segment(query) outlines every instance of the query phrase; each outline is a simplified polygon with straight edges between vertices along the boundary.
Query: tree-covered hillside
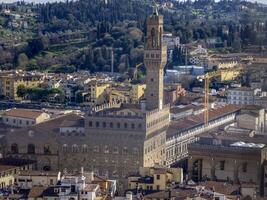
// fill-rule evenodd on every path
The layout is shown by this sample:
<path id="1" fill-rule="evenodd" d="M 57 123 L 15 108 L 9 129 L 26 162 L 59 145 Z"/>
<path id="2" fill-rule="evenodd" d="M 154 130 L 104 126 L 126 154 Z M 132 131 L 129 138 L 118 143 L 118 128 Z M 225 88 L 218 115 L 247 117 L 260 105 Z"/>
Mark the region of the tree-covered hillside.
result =
<path id="1" fill-rule="evenodd" d="M 80 69 L 87 69 L 91 71 L 110 71 L 112 52 L 114 56 L 115 71 L 125 72 L 129 70 L 138 63 L 142 61 L 145 25 L 145 20 L 152 10 L 152 0 L 79 0 L 35 5 L 22 3 L 15 5 L 2 4 L 0 8 L 2 14 L 0 20 L 1 29 L 0 33 L 0 51 L 1 55 L 0 62 L 1 68 L 21 68 L 29 70 L 36 69 L 55 71 L 70 71 Z M 209 39 L 214 38 L 221 41 L 222 46 L 214 46 L 215 50 L 239 52 L 247 45 L 267 45 L 267 8 L 259 4 L 246 2 L 239 0 L 215 2 L 214 0 L 198 0 L 193 3 L 189 0 L 185 2 L 158 0 L 159 12 L 164 15 L 165 31 L 170 32 L 174 35 L 180 37 L 182 43 L 188 43 L 197 42 L 203 44 Z M 8 8 L 14 13 L 20 13 L 22 9 L 27 9 L 30 17 L 24 18 L 32 23 L 27 29 L 18 28 L 10 26 L 11 18 L 2 12 Z M 166 6 L 166 2 L 171 3 L 172 6 Z M 11 38 L 1 40 L 5 36 Z"/>

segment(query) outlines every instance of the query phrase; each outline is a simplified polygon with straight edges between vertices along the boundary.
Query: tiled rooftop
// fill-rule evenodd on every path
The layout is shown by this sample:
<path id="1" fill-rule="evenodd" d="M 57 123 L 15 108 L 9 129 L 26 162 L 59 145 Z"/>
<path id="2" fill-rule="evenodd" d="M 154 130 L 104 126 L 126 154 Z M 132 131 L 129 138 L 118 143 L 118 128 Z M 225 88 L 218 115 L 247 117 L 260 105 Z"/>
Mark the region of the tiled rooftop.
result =
<path id="1" fill-rule="evenodd" d="M 204 123 L 204 113 L 200 113 L 202 114 L 192 116 L 179 120 L 176 121 L 174 120 L 170 122 L 170 125 L 167 132 L 167 137 L 171 137 L 179 132 L 184 130 L 187 129 L 192 128 L 199 125 L 203 125 Z M 226 105 L 210 110 L 209 113 L 209 118 L 210 120 L 214 120 L 215 119 L 231 113 L 239 111 L 241 108 L 240 106 L 236 105 Z"/>
<path id="2" fill-rule="evenodd" d="M 43 112 L 44 111 L 39 110 L 25 109 L 21 109 L 13 108 L 15 109 L 6 110 L 2 115 L 4 116 L 15 117 L 31 119 L 35 119 L 40 116 Z"/>

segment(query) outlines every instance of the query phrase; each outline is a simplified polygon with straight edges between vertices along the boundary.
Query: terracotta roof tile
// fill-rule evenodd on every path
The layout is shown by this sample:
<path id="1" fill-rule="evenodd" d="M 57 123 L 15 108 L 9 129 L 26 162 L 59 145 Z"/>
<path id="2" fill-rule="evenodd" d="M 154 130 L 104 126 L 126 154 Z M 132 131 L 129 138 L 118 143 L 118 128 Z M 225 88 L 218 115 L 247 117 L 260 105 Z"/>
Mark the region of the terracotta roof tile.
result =
<path id="1" fill-rule="evenodd" d="M 35 198 L 33 199 L 40 197 L 42 197 L 43 193 L 47 188 L 48 187 L 42 186 L 36 186 L 32 187 L 28 195 L 28 198 Z"/>
<path id="2" fill-rule="evenodd" d="M 43 113 L 45 113 L 43 111 L 39 110 L 24 109 L 20 109 L 14 108 L 15 109 L 6 110 L 3 114 L 3 116 L 7 116 L 18 117 L 22 118 L 35 119 L 41 115 Z"/>
<path id="3" fill-rule="evenodd" d="M 176 121 L 174 120 L 170 122 L 170 125 L 167 132 L 167 137 L 170 137 L 174 135 L 179 131 L 190 128 L 190 127 L 194 127 L 199 125 L 204 124 L 204 113 L 200 113 L 202 114 L 192 116 Z M 241 107 L 237 105 L 233 105 L 229 104 L 229 105 L 224 106 L 213 109 L 209 111 L 209 119 L 212 120 L 213 120 L 224 115 L 237 111 L 241 109 Z"/>
<path id="4" fill-rule="evenodd" d="M 206 189 L 210 189 L 216 191 L 214 192 L 220 193 L 226 195 L 238 195 L 239 191 L 240 185 L 234 185 L 223 182 L 209 181 L 199 184 L 202 186 L 205 186 Z"/>

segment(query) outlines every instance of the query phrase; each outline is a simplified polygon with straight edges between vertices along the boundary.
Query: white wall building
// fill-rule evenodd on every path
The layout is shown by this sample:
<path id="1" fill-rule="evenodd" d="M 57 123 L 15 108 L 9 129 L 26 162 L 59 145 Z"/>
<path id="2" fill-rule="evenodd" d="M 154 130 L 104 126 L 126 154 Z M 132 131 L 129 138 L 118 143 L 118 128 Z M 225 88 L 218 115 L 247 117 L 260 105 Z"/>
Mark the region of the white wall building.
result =
<path id="1" fill-rule="evenodd" d="M 13 108 L 15 109 L 10 109 L 3 112 L 1 116 L 2 118 L 2 123 L 10 126 L 21 127 L 33 126 L 34 125 L 45 121 L 49 119 L 50 119 L 50 115 L 40 110 L 24 109 L 19 109 Z"/>
<path id="2" fill-rule="evenodd" d="M 232 122 L 236 119 L 236 115 L 240 112 L 240 107 L 233 105 L 226 105 L 219 108 L 210 111 L 210 118 L 208 127 L 205 130 L 204 123 L 204 119 L 203 114 L 193 116 L 177 121 L 171 121 L 170 125 L 167 132 L 166 147 L 166 166 L 170 166 L 187 157 L 188 156 L 188 152 L 187 148 L 188 144 L 192 143 L 198 140 L 198 136 L 208 130 L 210 130 L 218 127 Z"/>
<path id="3" fill-rule="evenodd" d="M 252 105 L 256 104 L 255 101 L 255 99 L 258 99 L 263 96 L 261 95 L 263 94 L 261 90 L 261 89 L 252 88 L 248 87 L 238 87 L 240 88 L 236 88 L 228 89 L 227 94 L 227 102 L 231 104 L 244 105 Z"/>

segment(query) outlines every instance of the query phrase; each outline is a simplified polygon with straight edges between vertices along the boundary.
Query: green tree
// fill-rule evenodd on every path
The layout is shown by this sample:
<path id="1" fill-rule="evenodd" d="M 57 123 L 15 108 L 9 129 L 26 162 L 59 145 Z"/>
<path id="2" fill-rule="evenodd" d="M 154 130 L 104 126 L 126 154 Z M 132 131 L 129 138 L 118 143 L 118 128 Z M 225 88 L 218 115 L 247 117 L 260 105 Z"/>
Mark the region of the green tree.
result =
<path id="1" fill-rule="evenodd" d="M 232 47 L 235 53 L 236 52 L 238 53 L 241 52 L 241 40 L 239 38 L 235 38 L 237 39 L 234 39 L 232 46 Z"/>
<path id="2" fill-rule="evenodd" d="M 75 103 L 83 103 L 84 99 L 82 93 L 83 92 L 78 92 L 76 95 L 75 101 L 77 102 Z"/>
<path id="3" fill-rule="evenodd" d="M 24 53 L 20 53 L 22 54 L 19 54 L 17 61 L 17 63 L 18 67 L 25 68 L 26 68 L 27 64 L 28 66 L 29 60 L 26 54 Z"/>
<path id="4" fill-rule="evenodd" d="M 18 97 L 25 98 L 25 97 L 27 93 L 27 88 L 23 85 L 19 85 L 17 88 L 17 92 L 16 92 L 18 96 Z"/>

